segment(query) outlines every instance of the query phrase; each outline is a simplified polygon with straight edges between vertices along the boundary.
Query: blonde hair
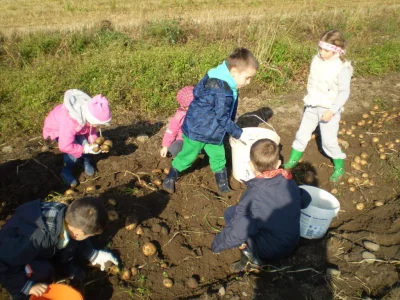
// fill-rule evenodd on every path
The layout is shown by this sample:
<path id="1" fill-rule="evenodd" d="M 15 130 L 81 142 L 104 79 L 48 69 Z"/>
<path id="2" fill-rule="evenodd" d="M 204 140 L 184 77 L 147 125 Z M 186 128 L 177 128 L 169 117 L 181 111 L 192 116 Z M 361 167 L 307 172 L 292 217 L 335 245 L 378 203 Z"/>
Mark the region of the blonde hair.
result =
<path id="1" fill-rule="evenodd" d="M 321 41 L 334 45 L 343 49 L 345 49 L 346 43 L 345 39 L 342 33 L 336 30 L 332 29 L 322 34 L 320 38 Z M 340 56 L 339 56 L 343 63 L 345 61 L 344 54 L 340 54 Z"/>
<path id="2" fill-rule="evenodd" d="M 259 64 L 259 63 L 252 53 L 252 52 L 245 48 L 236 48 L 229 56 L 226 61 L 228 69 L 230 70 L 234 67 L 236 67 L 239 71 L 243 71 L 250 67 L 255 68 L 253 69 L 258 70 Z"/>
<path id="3" fill-rule="evenodd" d="M 269 139 L 260 139 L 253 144 L 250 150 L 250 159 L 255 169 L 260 172 L 263 172 L 275 169 L 277 164 L 279 160 L 279 151 L 280 151 L 279 147 L 276 143 Z"/>

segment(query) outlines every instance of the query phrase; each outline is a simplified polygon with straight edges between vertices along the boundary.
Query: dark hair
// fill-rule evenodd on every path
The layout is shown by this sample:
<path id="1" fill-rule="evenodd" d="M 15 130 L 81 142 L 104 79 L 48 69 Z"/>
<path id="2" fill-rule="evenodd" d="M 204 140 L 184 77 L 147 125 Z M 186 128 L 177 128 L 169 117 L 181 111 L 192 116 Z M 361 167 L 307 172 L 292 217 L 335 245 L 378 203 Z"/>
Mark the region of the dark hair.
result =
<path id="1" fill-rule="evenodd" d="M 272 170 L 276 168 L 277 163 L 279 160 L 279 146 L 273 141 L 269 139 L 260 139 L 253 144 L 250 150 L 250 159 L 254 167 L 257 171 L 262 172 Z"/>
<path id="2" fill-rule="evenodd" d="M 102 201 L 95 198 L 89 197 L 85 197 L 74 201 L 68 206 L 65 217 L 67 224 L 82 230 L 86 234 L 94 235 L 99 234 L 103 232 L 107 224 L 108 220 L 108 214 L 106 210 Z"/>
<path id="3" fill-rule="evenodd" d="M 321 41 L 334 45 L 343 49 L 345 49 L 345 39 L 342 33 L 336 30 L 332 29 L 322 34 L 320 38 Z M 345 61 L 344 56 L 343 54 L 340 54 L 340 58 L 342 61 L 343 62 Z"/>
<path id="4" fill-rule="evenodd" d="M 234 67 L 235 67 L 241 71 L 243 71 L 249 67 L 256 69 L 254 70 L 258 70 L 259 64 L 257 60 L 252 53 L 248 49 L 244 48 L 236 48 L 229 56 L 226 61 L 228 69 L 230 70 Z"/>

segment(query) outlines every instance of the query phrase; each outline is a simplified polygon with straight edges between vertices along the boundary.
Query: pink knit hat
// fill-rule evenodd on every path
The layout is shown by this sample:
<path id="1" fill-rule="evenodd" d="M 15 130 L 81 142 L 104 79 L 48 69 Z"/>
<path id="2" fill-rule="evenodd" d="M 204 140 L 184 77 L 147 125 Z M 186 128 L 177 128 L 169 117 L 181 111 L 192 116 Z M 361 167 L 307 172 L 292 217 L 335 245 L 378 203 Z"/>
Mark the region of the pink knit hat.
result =
<path id="1" fill-rule="evenodd" d="M 94 96 L 88 103 L 88 105 L 86 115 L 87 122 L 91 124 L 100 125 L 109 123 L 111 119 L 111 112 L 109 106 L 108 100 L 102 95 L 101 94 Z"/>
<path id="2" fill-rule="evenodd" d="M 193 91 L 194 87 L 192 86 L 187 86 L 183 88 L 177 93 L 177 100 L 181 107 L 188 107 L 194 98 Z"/>

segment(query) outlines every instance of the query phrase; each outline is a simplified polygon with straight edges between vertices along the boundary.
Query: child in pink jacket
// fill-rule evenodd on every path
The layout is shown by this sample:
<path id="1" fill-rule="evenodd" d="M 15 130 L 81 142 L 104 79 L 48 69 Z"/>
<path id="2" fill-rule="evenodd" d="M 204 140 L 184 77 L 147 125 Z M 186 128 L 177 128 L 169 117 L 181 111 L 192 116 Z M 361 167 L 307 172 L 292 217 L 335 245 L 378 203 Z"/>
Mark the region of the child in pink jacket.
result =
<path id="1" fill-rule="evenodd" d="M 187 110 L 194 97 L 193 92 L 194 86 L 186 86 L 180 90 L 177 94 L 177 100 L 180 105 L 172 119 L 171 119 L 162 141 L 162 148 L 160 152 L 161 157 L 165 157 L 169 151 L 174 158 L 181 150 L 183 145 L 182 132 L 181 128 L 186 115 Z"/>
<path id="2" fill-rule="evenodd" d="M 96 127 L 109 123 L 111 119 L 111 113 L 107 99 L 100 94 L 92 98 L 81 91 L 76 89 L 66 90 L 64 97 L 64 103 L 56 106 L 48 115 L 45 120 L 43 130 L 43 139 L 57 140 L 60 151 L 64 153 L 64 166 L 61 172 L 61 176 L 65 183 L 72 187 L 77 186 L 78 182 L 72 173 L 74 167 L 80 158 L 83 157 L 85 175 L 94 176 L 95 170 L 88 157 L 88 154 L 97 154 L 103 151 L 94 152 L 93 148 L 97 145 L 93 145 L 96 138 L 97 138 Z"/>

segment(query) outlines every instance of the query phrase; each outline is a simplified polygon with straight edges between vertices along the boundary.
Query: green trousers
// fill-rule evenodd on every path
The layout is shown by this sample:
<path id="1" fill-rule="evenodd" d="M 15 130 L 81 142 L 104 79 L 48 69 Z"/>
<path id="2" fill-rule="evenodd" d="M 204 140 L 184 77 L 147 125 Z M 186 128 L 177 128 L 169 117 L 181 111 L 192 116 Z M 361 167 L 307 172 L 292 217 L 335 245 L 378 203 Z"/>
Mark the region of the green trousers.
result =
<path id="1" fill-rule="evenodd" d="M 181 172 L 190 167 L 197 157 L 200 151 L 204 149 L 206 153 L 209 157 L 210 167 L 213 173 L 218 172 L 225 168 L 226 163 L 225 150 L 223 145 L 217 145 L 205 143 L 200 142 L 192 140 L 188 138 L 184 135 L 182 135 L 183 139 L 183 148 L 178 154 L 172 162 L 172 167 L 176 169 Z"/>

